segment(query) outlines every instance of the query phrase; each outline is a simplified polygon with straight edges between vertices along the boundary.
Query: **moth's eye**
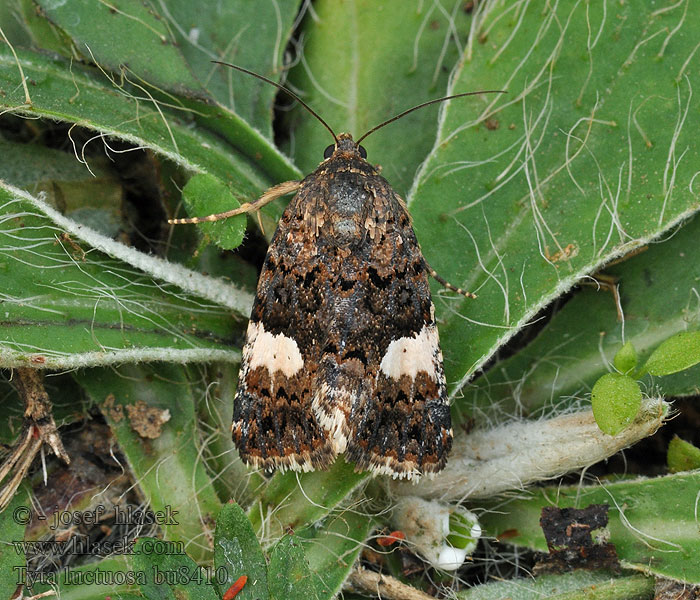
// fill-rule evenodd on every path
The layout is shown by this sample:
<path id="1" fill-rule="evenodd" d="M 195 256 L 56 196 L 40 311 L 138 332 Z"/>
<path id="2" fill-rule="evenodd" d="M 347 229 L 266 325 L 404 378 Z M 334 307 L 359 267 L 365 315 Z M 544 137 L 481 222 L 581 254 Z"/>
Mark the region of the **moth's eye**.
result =
<path id="1" fill-rule="evenodd" d="M 327 159 L 331 157 L 335 149 L 335 144 L 330 144 L 324 151 L 324 159 Z"/>
<path id="2" fill-rule="evenodd" d="M 367 157 L 367 153 L 365 148 L 361 145 L 358 147 L 361 158 L 366 159 Z"/>

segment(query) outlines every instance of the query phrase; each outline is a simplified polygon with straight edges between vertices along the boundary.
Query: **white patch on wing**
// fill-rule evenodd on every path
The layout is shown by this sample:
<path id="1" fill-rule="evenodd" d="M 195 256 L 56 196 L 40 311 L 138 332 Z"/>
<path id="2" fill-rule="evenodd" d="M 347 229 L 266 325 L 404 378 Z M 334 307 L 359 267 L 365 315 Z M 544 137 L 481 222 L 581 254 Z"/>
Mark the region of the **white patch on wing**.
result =
<path id="1" fill-rule="evenodd" d="M 304 361 L 297 344 L 294 340 L 280 333 L 276 335 L 266 332 L 262 324 L 250 322 L 247 331 L 247 346 L 244 358 L 249 361 L 249 369 L 253 370 L 260 366 L 265 367 L 270 374 L 280 372 L 289 379 L 304 367 Z"/>
<path id="2" fill-rule="evenodd" d="M 439 359 L 439 341 L 436 325 L 423 325 L 422 330 L 414 337 L 405 337 L 394 340 L 390 343 L 380 363 L 381 372 L 388 377 L 397 380 L 402 376 L 407 376 L 413 378 L 420 372 L 425 372 L 434 380 L 438 380 L 438 375 L 436 363 Z"/>
<path id="3" fill-rule="evenodd" d="M 328 434 L 331 441 L 331 445 L 334 453 L 339 454 L 345 451 L 347 444 L 348 428 L 346 415 L 341 406 L 351 404 L 351 399 L 349 394 L 345 390 L 331 389 L 327 384 L 323 384 L 320 389 L 314 396 L 312 402 L 312 407 L 320 425 Z"/>

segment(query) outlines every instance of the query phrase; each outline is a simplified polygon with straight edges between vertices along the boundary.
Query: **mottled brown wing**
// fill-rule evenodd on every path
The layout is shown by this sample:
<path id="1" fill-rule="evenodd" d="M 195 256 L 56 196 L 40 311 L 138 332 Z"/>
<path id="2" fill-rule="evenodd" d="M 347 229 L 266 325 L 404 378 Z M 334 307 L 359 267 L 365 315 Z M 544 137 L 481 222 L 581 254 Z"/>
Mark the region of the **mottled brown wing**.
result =
<path id="1" fill-rule="evenodd" d="M 247 463 L 266 470 L 289 469 L 305 471 L 328 467 L 335 457 L 327 432 L 321 428 L 312 408 L 312 399 L 320 353 L 317 340 L 322 331 L 316 313 L 324 298 L 304 282 L 313 263 L 308 259 L 314 248 L 314 236 L 299 222 L 300 206 L 306 197 L 303 184 L 299 193 L 291 202 L 281 219 L 268 251 L 260 276 L 242 356 L 241 370 L 234 405 L 232 433 L 242 459 Z"/>
<path id="2" fill-rule="evenodd" d="M 359 392 L 355 394 L 348 421 L 349 431 L 346 454 L 348 459 L 355 462 L 358 469 L 369 469 L 376 473 L 409 478 L 441 470 L 445 465 L 452 441 L 451 421 L 438 336 L 429 286 L 427 268 L 403 205 L 390 189 L 377 190 L 376 213 L 373 218 L 377 225 L 377 233 L 372 240 L 369 236 L 355 254 L 363 257 L 368 277 L 357 284 L 362 288 L 360 299 L 363 312 L 363 324 L 352 332 L 347 343 L 364 355 L 365 369 Z"/>
<path id="3" fill-rule="evenodd" d="M 319 423 L 328 432 L 335 452 L 345 451 L 348 459 L 355 462 L 358 469 L 408 478 L 442 469 L 451 446 L 452 430 L 441 356 L 426 266 L 404 206 L 385 180 L 374 172 L 368 173 L 360 163 L 333 169 L 332 177 L 321 178 L 314 189 L 314 197 L 325 199 L 324 220 L 320 227 L 320 245 L 315 261 L 326 287 L 326 298 L 334 300 L 324 304 L 320 312 L 324 329 L 320 337 L 322 350 L 314 390 L 313 407 Z"/>
<path id="4" fill-rule="evenodd" d="M 413 478 L 426 473 L 434 473 L 444 468 L 452 441 L 451 421 L 439 348 L 437 344 L 437 330 L 433 324 L 426 325 L 421 332 L 392 340 L 373 382 L 355 401 L 350 421 L 351 431 L 347 451 L 348 459 L 354 461 L 359 469 L 368 469 L 377 473 L 403 478 Z"/>

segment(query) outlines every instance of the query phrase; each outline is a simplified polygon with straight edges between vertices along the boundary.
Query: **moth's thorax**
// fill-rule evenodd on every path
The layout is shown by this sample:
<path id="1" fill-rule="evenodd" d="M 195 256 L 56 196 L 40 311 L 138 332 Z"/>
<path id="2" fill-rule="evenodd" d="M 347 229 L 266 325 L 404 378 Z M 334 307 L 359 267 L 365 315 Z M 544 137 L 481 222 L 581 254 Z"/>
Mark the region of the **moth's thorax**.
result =
<path id="1" fill-rule="evenodd" d="M 315 224 L 314 230 L 328 242 L 341 247 L 351 246 L 365 238 L 370 232 L 373 236 L 376 225 L 374 216 L 378 212 L 386 212 L 386 205 L 393 201 L 393 192 L 385 179 L 380 176 L 376 168 L 363 158 L 357 145 L 348 134 L 340 134 L 332 155 L 321 163 L 317 169 L 305 179 L 300 195 L 304 197 L 301 207 L 308 225 Z"/>

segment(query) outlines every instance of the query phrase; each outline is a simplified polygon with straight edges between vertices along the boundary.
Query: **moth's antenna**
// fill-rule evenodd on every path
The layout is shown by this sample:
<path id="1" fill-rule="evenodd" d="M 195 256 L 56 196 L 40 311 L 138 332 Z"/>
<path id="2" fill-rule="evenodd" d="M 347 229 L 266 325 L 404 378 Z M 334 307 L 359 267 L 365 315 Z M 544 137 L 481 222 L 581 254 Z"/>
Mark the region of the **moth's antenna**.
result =
<path id="1" fill-rule="evenodd" d="M 477 91 L 457 94 L 431 100 L 420 104 L 402 112 L 372 128 L 358 139 L 355 143 L 359 145 L 361 141 L 379 129 L 403 117 L 412 112 L 424 107 L 444 101 L 467 96 L 490 93 L 508 93 L 503 90 L 484 90 L 482 91 Z"/>
<path id="2" fill-rule="evenodd" d="M 333 137 L 337 145 L 338 141 L 338 138 L 330 126 L 307 104 L 296 94 L 287 88 L 265 77 L 247 69 L 228 63 L 214 60 L 213 63 L 224 65 L 257 78 L 267 83 L 272 85 L 286 93 L 298 102 L 317 119 L 326 127 Z"/>

